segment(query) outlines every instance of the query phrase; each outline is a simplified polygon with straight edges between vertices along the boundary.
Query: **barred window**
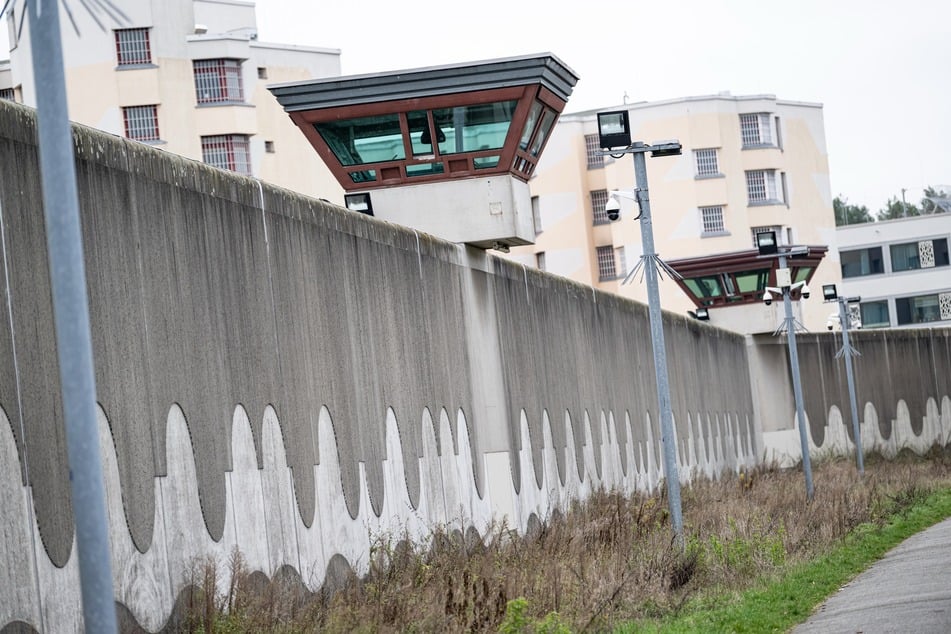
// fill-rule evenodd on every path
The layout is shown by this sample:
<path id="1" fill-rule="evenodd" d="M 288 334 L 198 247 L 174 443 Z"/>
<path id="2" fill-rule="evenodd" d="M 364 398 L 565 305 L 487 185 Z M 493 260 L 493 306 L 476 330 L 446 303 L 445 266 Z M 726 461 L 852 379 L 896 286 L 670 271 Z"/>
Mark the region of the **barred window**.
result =
<path id="1" fill-rule="evenodd" d="M 248 135 L 233 134 L 229 135 L 201 136 L 203 161 L 209 165 L 247 175 L 251 174 L 249 139 Z"/>
<path id="2" fill-rule="evenodd" d="M 616 271 L 615 254 L 613 246 L 609 245 L 607 246 L 600 246 L 596 248 L 597 261 L 599 277 L 599 281 L 614 280 L 617 276 Z"/>
<path id="3" fill-rule="evenodd" d="M 619 276 L 623 276 L 627 274 L 627 270 L 626 253 L 624 246 L 620 246 L 615 249 L 617 268 Z"/>
<path id="4" fill-rule="evenodd" d="M 150 47 L 149 28 L 134 28 L 132 29 L 119 29 L 114 31 L 117 56 L 117 62 L 119 66 L 148 64 L 152 63 Z"/>
<path id="5" fill-rule="evenodd" d="M 725 233 L 725 227 L 723 215 L 723 206 L 700 207 L 702 226 L 702 230 L 704 234 L 721 233 Z"/>
<path id="6" fill-rule="evenodd" d="M 590 134 L 585 136 L 585 143 L 587 159 L 587 168 L 590 169 L 603 167 L 605 163 L 603 155 L 596 154 L 601 151 L 600 144 L 600 139 L 598 134 Z"/>
<path id="7" fill-rule="evenodd" d="M 126 138 L 141 141 L 154 141 L 160 139 L 159 133 L 156 105 L 122 107 L 125 133 Z"/>
<path id="8" fill-rule="evenodd" d="M 610 222 L 605 210 L 609 195 L 607 190 L 596 190 L 590 192 L 590 196 L 593 214 L 593 224 L 596 225 L 606 224 Z"/>
<path id="9" fill-rule="evenodd" d="M 240 60 L 232 59 L 209 59 L 205 60 L 195 60 L 193 64 L 196 90 L 196 96 L 198 103 L 240 102 L 244 100 Z"/>
<path id="10" fill-rule="evenodd" d="M 696 172 L 697 176 L 710 176 L 719 174 L 716 148 L 707 148 L 705 149 L 699 149 L 694 151 L 696 164 Z"/>
<path id="11" fill-rule="evenodd" d="M 12 101 L 15 101 L 15 92 L 13 88 L 2 88 L 0 91 L 0 99 Z"/>
<path id="12" fill-rule="evenodd" d="M 748 199 L 750 203 L 758 203 L 778 201 L 778 197 L 776 185 L 776 170 L 754 170 L 746 172 Z"/>
<path id="13" fill-rule="evenodd" d="M 770 126 L 770 115 L 767 113 L 753 113 L 751 114 L 740 114 L 740 120 L 742 147 L 749 147 L 767 145 L 772 145 L 772 138 Z"/>

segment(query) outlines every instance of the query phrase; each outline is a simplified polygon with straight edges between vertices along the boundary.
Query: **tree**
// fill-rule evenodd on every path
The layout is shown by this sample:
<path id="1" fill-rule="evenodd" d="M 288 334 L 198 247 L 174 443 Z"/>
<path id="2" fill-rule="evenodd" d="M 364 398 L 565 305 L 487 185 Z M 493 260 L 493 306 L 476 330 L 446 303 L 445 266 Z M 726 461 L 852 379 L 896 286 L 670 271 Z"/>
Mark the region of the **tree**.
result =
<path id="1" fill-rule="evenodd" d="M 865 223 L 874 221 L 866 206 L 862 206 L 849 204 L 847 198 L 836 196 L 833 201 L 833 206 L 835 218 L 836 226 Z"/>
<path id="2" fill-rule="evenodd" d="M 930 214 L 941 213 L 951 211 L 951 195 L 941 187 L 941 189 L 931 186 L 924 188 L 924 194 L 921 203 L 921 210 L 923 214 Z"/>
<path id="3" fill-rule="evenodd" d="M 897 197 L 892 197 L 887 200 L 885 207 L 880 210 L 877 214 L 877 220 L 887 220 L 906 217 L 921 216 L 921 211 L 916 205 L 901 200 Z"/>

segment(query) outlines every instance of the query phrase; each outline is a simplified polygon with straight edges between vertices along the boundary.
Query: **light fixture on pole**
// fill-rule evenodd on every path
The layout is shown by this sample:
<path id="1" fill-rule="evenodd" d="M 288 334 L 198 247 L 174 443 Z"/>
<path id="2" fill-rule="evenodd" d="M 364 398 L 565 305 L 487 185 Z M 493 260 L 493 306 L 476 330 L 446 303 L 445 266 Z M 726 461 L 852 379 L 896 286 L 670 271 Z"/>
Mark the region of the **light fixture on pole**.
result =
<path id="1" fill-rule="evenodd" d="M 784 321 L 774 334 L 786 332 L 801 447 L 807 500 L 813 500 L 814 490 L 809 447 L 804 410 L 796 336 L 796 322 L 792 312 L 791 293 L 798 290 L 801 299 L 808 299 L 810 292 L 804 280 L 793 284 L 790 270 L 787 266 L 787 256 L 803 255 L 809 252 L 807 247 L 779 247 L 775 231 L 756 233 L 756 242 L 761 257 L 778 258 L 778 267 L 776 271 L 776 279 L 777 287 L 766 287 L 762 300 L 768 307 L 771 303 L 773 294 L 783 297 L 785 316 Z"/>
<path id="2" fill-rule="evenodd" d="M 666 141 L 650 145 L 640 142 L 632 142 L 628 111 L 598 113 L 599 136 L 600 146 L 604 151 L 600 154 L 619 158 L 624 154 L 633 154 L 634 160 L 636 187 L 634 197 L 638 204 L 642 238 L 643 256 L 625 280 L 625 284 L 642 265 L 647 282 L 649 316 L 662 440 L 664 469 L 672 527 L 679 547 L 684 548 L 683 525 L 679 473 L 679 468 L 676 457 L 676 435 L 673 423 L 661 308 L 658 283 L 658 267 L 672 275 L 677 276 L 656 254 L 654 245 L 646 166 L 645 153 L 649 152 L 654 156 L 668 156 L 681 154 L 681 144 L 677 141 Z"/>
<path id="3" fill-rule="evenodd" d="M 853 433 L 856 449 L 856 464 L 859 475 L 864 474 L 864 455 L 861 436 L 861 431 L 858 419 L 858 410 L 852 363 L 852 357 L 861 355 L 849 342 L 849 333 L 852 323 L 850 312 L 847 304 L 860 302 L 862 297 L 842 297 L 838 295 L 835 284 L 823 285 L 823 296 L 826 303 L 834 302 L 838 304 L 838 320 L 840 324 L 843 344 L 841 349 L 836 353 L 835 358 L 845 357 L 846 372 L 850 403 Z M 833 327 L 830 322 L 829 329 Z"/>

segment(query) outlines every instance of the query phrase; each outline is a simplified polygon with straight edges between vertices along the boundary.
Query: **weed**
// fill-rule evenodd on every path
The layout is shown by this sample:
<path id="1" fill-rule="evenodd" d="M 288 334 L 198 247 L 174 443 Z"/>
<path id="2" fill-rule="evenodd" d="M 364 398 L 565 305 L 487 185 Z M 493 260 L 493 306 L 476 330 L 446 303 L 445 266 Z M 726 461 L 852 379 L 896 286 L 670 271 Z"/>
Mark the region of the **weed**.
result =
<path id="1" fill-rule="evenodd" d="M 334 583 L 317 592 L 288 570 L 269 580 L 250 570 L 240 553 L 234 551 L 227 562 L 199 559 L 189 568 L 183 627 L 190 632 L 410 632 L 417 631 L 550 633 L 610 630 L 637 619 L 668 619 L 692 606 L 718 603 L 720 597 L 744 592 L 761 580 L 780 576 L 828 552 L 858 527 L 874 526 L 939 488 L 951 486 L 951 452 L 936 449 L 924 459 L 902 453 L 893 462 L 869 457 L 865 477 L 859 477 L 850 461 L 826 459 L 815 463 L 815 499 L 806 503 L 800 470 L 765 466 L 720 476 L 716 481 L 696 480 L 682 489 L 686 539 L 683 550 L 673 540 L 662 486 L 657 496 L 600 491 L 539 526 L 531 538 L 519 538 L 504 522 L 493 526 L 481 537 L 437 527 L 424 543 L 413 543 L 404 535 L 378 535 L 374 540 L 367 574 L 357 579 L 342 562 Z"/>

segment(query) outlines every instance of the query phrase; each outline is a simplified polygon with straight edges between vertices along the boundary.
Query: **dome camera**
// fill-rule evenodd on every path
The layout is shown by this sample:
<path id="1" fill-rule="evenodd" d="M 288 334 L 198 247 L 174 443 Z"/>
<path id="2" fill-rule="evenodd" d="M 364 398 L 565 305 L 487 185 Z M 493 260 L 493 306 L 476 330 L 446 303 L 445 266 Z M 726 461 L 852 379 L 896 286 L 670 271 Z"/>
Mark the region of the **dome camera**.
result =
<path id="1" fill-rule="evenodd" d="M 618 220 L 620 215 L 620 204 L 617 198 L 611 196 L 605 204 L 605 212 L 609 220 L 613 222 Z"/>
<path id="2" fill-rule="evenodd" d="M 808 286 L 804 284 L 802 287 L 800 292 L 802 299 L 808 299 L 810 295 L 810 290 Z"/>
<path id="3" fill-rule="evenodd" d="M 762 297 L 762 301 L 764 302 L 766 306 L 770 306 L 772 303 L 772 295 L 768 292 L 770 291 L 765 291 Z"/>

